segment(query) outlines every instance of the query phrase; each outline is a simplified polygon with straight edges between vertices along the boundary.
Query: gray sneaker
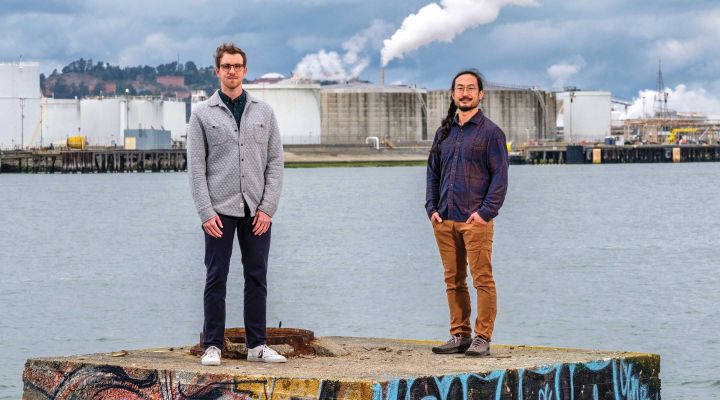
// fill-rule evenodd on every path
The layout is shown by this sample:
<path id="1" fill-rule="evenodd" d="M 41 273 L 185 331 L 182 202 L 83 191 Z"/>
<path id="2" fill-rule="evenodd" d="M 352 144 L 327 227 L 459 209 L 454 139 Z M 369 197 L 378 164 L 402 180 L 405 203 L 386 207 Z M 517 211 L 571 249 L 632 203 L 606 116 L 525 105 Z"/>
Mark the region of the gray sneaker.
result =
<path id="1" fill-rule="evenodd" d="M 473 357 L 484 356 L 489 354 L 489 342 L 479 336 L 477 336 L 472 339 L 472 342 L 468 349 L 464 352 L 466 356 Z"/>
<path id="2" fill-rule="evenodd" d="M 469 337 L 465 337 L 458 335 L 454 335 L 445 343 L 441 345 L 432 348 L 432 352 L 436 354 L 443 354 L 464 353 L 470 346 L 473 340 Z"/>

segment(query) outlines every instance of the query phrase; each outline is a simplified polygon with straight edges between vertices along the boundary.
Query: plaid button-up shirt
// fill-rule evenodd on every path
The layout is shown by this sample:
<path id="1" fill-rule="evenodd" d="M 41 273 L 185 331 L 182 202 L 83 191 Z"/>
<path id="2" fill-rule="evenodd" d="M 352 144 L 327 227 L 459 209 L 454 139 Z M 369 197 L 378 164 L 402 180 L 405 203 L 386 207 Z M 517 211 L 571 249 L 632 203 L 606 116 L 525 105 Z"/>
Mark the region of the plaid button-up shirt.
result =
<path id="1" fill-rule="evenodd" d="M 439 144 L 439 152 L 430 152 L 427 170 L 426 209 L 429 217 L 436 211 L 442 218 L 460 222 L 466 221 L 473 212 L 477 212 L 482 219 L 488 222 L 497 216 L 498 212 L 504 201 L 508 183 L 508 158 L 505 133 L 479 111 L 461 127 L 458 123 L 457 115 L 453 122 L 449 135 Z M 436 132 L 434 146 L 438 139 Z"/>

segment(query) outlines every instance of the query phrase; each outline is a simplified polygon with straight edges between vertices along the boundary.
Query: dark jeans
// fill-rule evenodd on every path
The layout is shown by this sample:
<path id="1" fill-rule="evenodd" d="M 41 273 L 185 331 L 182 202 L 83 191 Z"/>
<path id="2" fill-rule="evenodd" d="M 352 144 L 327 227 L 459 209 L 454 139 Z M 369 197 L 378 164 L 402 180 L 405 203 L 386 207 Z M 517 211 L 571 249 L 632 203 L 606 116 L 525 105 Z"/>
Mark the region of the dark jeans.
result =
<path id="1" fill-rule="evenodd" d="M 223 237 L 214 238 L 205 233 L 205 263 L 207 270 L 204 298 L 204 347 L 215 346 L 223 350 L 226 310 L 225 300 L 227 279 L 235 234 L 236 231 L 240 247 L 245 284 L 244 291 L 244 322 L 246 333 L 246 343 L 249 349 L 266 343 L 266 309 L 267 287 L 266 281 L 271 233 L 271 227 L 262 236 L 257 236 L 252 233 L 253 226 L 249 211 L 246 206 L 246 217 L 233 217 L 221 215 Z"/>

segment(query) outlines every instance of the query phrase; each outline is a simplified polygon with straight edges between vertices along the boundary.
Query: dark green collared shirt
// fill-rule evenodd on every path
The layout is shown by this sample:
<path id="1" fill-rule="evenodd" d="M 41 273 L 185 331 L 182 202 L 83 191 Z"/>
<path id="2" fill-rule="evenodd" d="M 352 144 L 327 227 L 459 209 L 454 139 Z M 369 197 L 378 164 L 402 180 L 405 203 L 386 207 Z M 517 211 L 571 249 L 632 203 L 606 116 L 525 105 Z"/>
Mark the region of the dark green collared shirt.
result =
<path id="1" fill-rule="evenodd" d="M 239 128 L 243 112 L 246 104 L 247 98 L 247 93 L 244 89 L 241 95 L 234 99 L 232 99 L 220 90 L 218 90 L 219 95 L 225 105 L 226 105 L 233 115 L 236 122 Z"/>

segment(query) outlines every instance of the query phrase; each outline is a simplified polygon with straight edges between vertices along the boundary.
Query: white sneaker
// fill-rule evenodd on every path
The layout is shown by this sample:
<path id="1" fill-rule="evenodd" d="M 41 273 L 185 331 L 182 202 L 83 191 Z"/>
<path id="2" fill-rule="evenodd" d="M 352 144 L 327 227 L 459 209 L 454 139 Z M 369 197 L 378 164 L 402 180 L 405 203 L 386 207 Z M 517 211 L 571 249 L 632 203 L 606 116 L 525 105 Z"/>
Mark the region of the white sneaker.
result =
<path id="1" fill-rule="evenodd" d="M 205 350 L 204 354 L 201 359 L 201 364 L 208 366 L 217 366 L 221 364 L 221 351 L 218 347 L 210 346 Z"/>
<path id="2" fill-rule="evenodd" d="M 271 348 L 265 345 L 261 345 L 251 349 L 248 349 L 248 353 L 247 360 L 255 362 L 280 363 L 287 362 L 287 359 L 283 356 L 279 354 Z"/>

